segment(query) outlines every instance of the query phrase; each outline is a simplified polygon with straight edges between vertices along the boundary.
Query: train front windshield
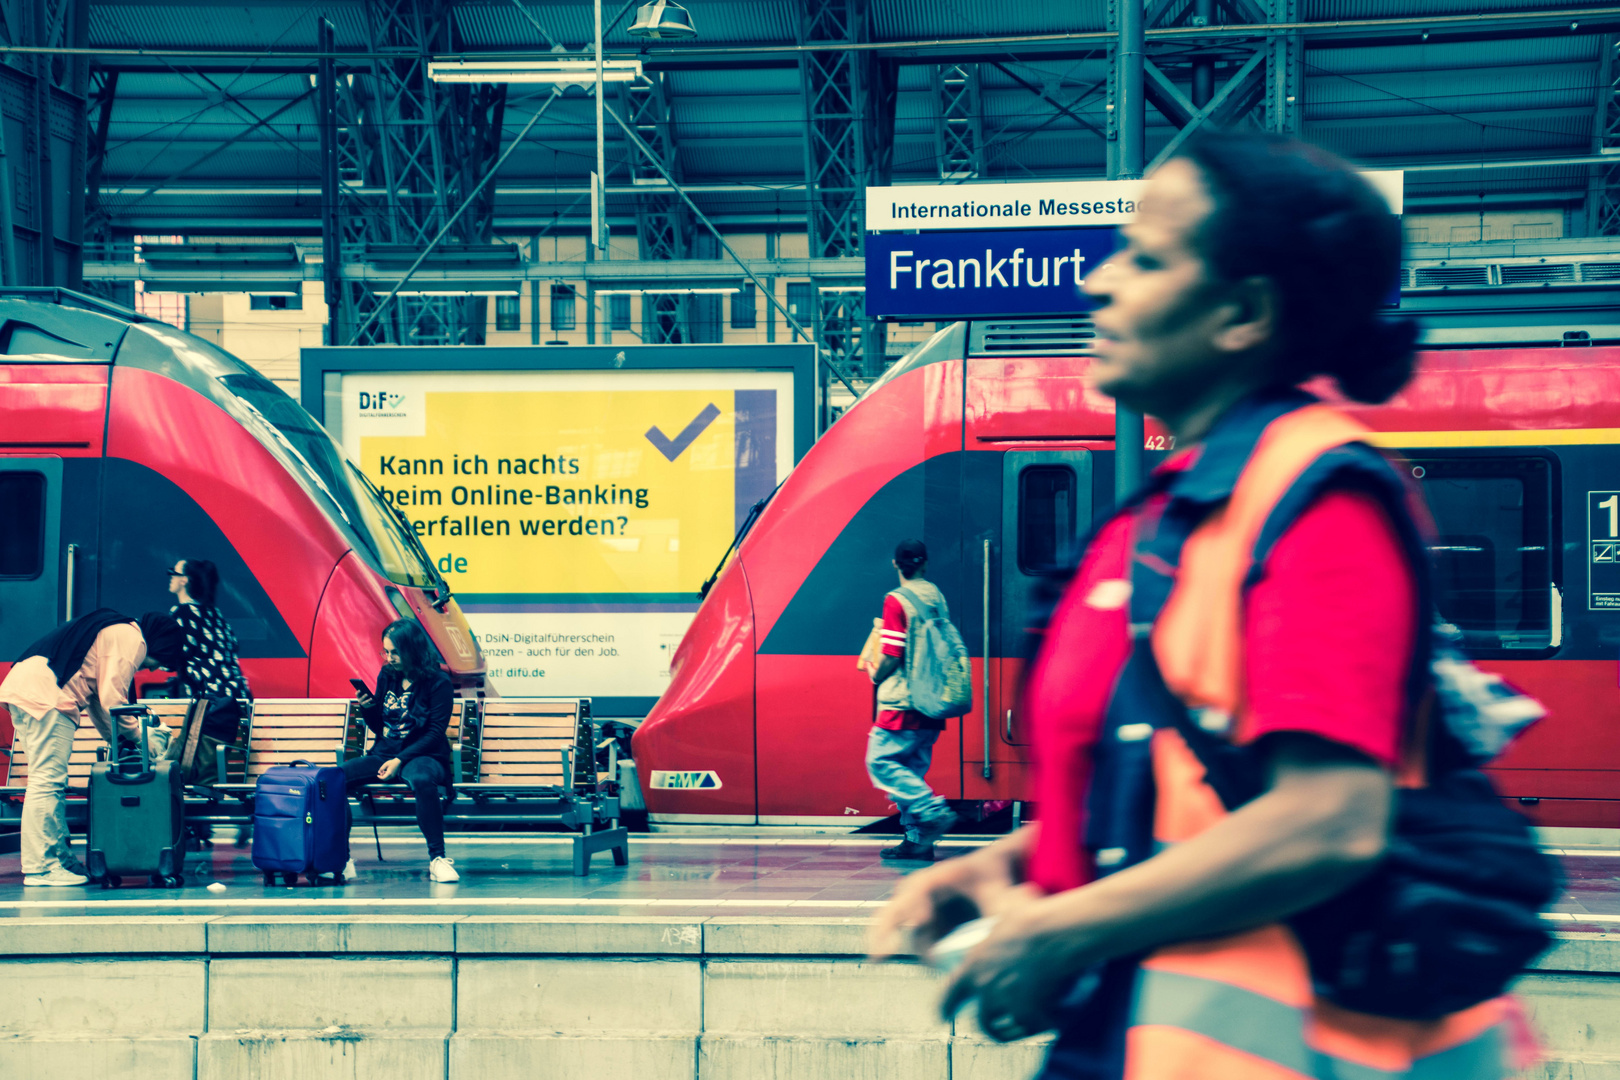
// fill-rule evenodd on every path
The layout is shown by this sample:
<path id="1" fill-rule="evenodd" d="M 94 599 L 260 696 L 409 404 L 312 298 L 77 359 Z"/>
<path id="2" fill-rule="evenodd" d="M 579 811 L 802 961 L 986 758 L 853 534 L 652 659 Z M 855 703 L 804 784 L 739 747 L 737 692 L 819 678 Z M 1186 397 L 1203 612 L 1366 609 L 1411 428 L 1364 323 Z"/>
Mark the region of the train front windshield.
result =
<path id="1" fill-rule="evenodd" d="M 233 395 L 236 417 L 314 494 L 318 493 L 333 508 L 391 581 L 401 585 L 434 588 L 439 579 L 415 539 L 407 534 L 395 513 L 344 457 L 342 451 L 308 413 L 272 382 L 252 372 L 223 375 L 217 380 Z"/>

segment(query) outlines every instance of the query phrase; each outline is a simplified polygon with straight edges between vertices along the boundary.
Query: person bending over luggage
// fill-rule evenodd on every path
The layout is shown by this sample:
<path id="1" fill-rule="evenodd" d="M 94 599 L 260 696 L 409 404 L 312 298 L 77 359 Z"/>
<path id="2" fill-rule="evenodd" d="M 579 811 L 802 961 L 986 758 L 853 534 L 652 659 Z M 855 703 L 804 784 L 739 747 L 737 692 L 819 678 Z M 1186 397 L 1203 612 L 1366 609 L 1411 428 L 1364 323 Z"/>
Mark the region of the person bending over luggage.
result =
<path id="1" fill-rule="evenodd" d="M 108 609 L 97 609 L 62 625 L 26 649 L 0 685 L 0 702 L 8 707 L 18 745 L 24 750 L 29 764 L 26 794 L 20 822 L 21 861 L 25 886 L 79 886 L 89 882 L 83 866 L 72 854 L 65 804 L 70 754 L 82 711 L 87 711 L 100 733 L 111 742 L 113 731 L 112 710 L 130 702 L 133 675 L 138 668 L 178 669 L 183 660 L 181 631 L 173 618 L 163 613 L 147 613 L 137 620 Z M 138 720 L 128 719 L 119 723 L 125 744 L 144 736 Z"/>
<path id="2" fill-rule="evenodd" d="M 251 701 L 252 695 L 238 660 L 238 645 L 233 630 L 215 604 L 220 577 L 214 564 L 206 560 L 187 559 L 177 561 L 169 571 L 169 590 L 179 602 L 170 609 L 184 636 L 184 662 L 174 682 L 175 696 L 193 699 L 206 698 L 210 701 L 193 766 L 198 775 L 211 782 L 216 776 L 215 760 L 220 742 L 234 742 L 238 735 L 241 717 L 240 701 Z M 177 742 L 173 756 L 177 758 L 182 747 Z"/>
<path id="3" fill-rule="evenodd" d="M 904 540 L 895 548 L 893 564 L 899 574 L 899 587 L 885 595 L 881 636 L 881 660 L 871 679 L 877 687 L 877 714 L 869 736 L 866 763 L 872 784 L 896 803 L 905 832 L 902 843 L 881 849 L 882 859 L 933 861 L 935 844 L 958 819 L 943 797 L 934 792 L 925 781 L 934 745 L 946 724 L 912 709 L 906 659 L 909 623 L 916 617 L 919 603 L 947 612 L 942 592 L 924 577 L 928 552 L 920 540 Z"/>
<path id="4" fill-rule="evenodd" d="M 454 695 L 448 677 L 438 668 L 436 652 L 425 633 L 413 620 L 396 620 L 382 632 L 383 665 L 378 677 L 375 695 L 360 691 L 355 695 L 374 738 L 369 754 L 343 763 L 349 792 L 370 783 L 403 780 L 415 794 L 417 822 L 428 844 L 430 880 L 449 883 L 460 879 L 451 859 L 446 857 L 440 787 L 450 785 L 451 749 L 446 733 Z M 355 870 L 351 859 L 344 875 L 352 879 Z"/>

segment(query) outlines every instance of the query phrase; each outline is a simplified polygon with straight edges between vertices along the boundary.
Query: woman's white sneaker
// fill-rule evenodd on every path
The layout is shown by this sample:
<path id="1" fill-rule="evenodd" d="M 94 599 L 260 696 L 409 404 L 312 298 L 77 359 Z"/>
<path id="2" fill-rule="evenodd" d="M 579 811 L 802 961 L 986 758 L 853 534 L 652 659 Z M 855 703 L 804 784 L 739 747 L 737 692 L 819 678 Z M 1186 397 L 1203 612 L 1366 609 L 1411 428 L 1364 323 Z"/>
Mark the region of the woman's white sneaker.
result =
<path id="1" fill-rule="evenodd" d="M 453 865 L 453 860 L 446 857 L 440 856 L 431 860 L 429 871 L 430 880 L 440 883 L 451 883 L 459 881 L 459 875 Z"/>

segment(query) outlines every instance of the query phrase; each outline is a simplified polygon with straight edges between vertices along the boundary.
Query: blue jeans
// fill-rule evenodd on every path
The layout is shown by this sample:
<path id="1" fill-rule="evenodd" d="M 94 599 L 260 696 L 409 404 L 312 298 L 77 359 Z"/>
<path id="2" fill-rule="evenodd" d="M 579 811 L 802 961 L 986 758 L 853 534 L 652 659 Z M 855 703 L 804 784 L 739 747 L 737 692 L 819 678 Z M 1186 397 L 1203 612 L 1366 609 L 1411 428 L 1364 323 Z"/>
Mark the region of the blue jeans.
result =
<path id="1" fill-rule="evenodd" d="M 873 784 L 897 805 L 906 837 L 914 842 L 919 842 L 919 826 L 946 816 L 951 812 L 945 799 L 930 789 L 924 779 L 931 762 L 933 747 L 941 732 L 937 730 L 891 730 L 874 726 L 870 732 L 865 764 Z"/>

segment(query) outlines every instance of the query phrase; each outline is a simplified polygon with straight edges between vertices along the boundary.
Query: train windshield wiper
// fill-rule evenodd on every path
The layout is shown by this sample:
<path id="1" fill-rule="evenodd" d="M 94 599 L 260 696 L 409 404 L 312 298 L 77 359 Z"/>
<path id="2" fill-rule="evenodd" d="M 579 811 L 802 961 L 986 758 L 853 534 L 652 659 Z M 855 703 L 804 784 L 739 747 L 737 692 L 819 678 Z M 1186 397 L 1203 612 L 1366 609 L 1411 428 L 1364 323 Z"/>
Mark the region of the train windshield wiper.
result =
<path id="1" fill-rule="evenodd" d="M 752 505 L 735 535 L 710 577 L 701 586 L 699 592 L 701 598 L 705 598 L 719 577 L 732 553 L 738 548 L 780 486 L 770 494 L 758 500 Z"/>

